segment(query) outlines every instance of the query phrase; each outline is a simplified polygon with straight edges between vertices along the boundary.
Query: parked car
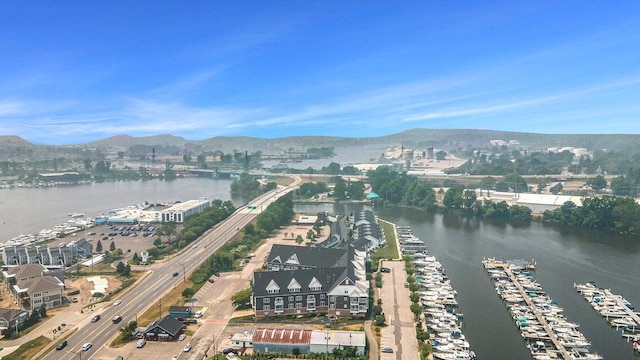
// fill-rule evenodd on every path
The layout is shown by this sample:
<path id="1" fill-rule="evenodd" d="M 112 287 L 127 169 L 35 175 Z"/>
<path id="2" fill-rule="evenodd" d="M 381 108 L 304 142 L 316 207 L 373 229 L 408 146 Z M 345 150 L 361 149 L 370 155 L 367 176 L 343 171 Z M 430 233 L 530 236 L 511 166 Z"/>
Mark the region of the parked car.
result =
<path id="1" fill-rule="evenodd" d="M 199 310 L 195 312 L 194 316 L 195 318 L 199 318 L 202 317 L 203 314 L 202 311 Z"/>
<path id="2" fill-rule="evenodd" d="M 178 272 L 174 272 L 172 275 L 174 277 L 176 277 L 180 274 Z"/>
<path id="3" fill-rule="evenodd" d="M 182 341 L 186 339 L 186 335 L 185 334 L 181 334 L 178 339 L 180 341 Z"/>
<path id="4" fill-rule="evenodd" d="M 384 273 L 390 273 L 391 271 L 391 269 L 386 267 L 382 267 L 380 271 Z"/>
<path id="5" fill-rule="evenodd" d="M 232 348 L 227 348 L 222 351 L 222 352 L 225 356 L 226 355 L 230 353 L 234 353 L 235 355 L 236 351 L 236 350 Z"/>
<path id="6" fill-rule="evenodd" d="M 92 318 L 91 322 L 95 322 L 94 323 L 100 320 L 101 318 L 101 316 L 100 315 L 96 315 Z"/>
<path id="7" fill-rule="evenodd" d="M 141 339 L 139 339 L 136 344 L 136 348 L 141 348 L 145 346 L 146 342 L 147 341 L 143 338 Z"/>
<path id="8" fill-rule="evenodd" d="M 188 352 L 190 351 L 192 346 L 190 345 L 192 344 L 186 344 L 183 349 L 184 352 Z"/>
<path id="9" fill-rule="evenodd" d="M 209 283 L 213 283 L 216 281 L 212 278 L 209 278 L 208 281 Z"/>
<path id="10" fill-rule="evenodd" d="M 87 351 L 92 347 L 92 343 L 88 342 L 90 343 L 86 343 L 81 346 L 82 351 Z"/>
<path id="11" fill-rule="evenodd" d="M 67 346 L 68 342 L 65 340 L 63 341 L 56 346 L 56 350 L 61 350 L 65 348 Z"/>
<path id="12" fill-rule="evenodd" d="M 393 353 L 393 349 L 389 347 L 383 347 L 381 350 L 381 352 L 386 353 Z"/>
<path id="13" fill-rule="evenodd" d="M 78 302 L 78 299 L 75 297 L 71 297 L 70 300 L 71 302 L 76 303 Z"/>

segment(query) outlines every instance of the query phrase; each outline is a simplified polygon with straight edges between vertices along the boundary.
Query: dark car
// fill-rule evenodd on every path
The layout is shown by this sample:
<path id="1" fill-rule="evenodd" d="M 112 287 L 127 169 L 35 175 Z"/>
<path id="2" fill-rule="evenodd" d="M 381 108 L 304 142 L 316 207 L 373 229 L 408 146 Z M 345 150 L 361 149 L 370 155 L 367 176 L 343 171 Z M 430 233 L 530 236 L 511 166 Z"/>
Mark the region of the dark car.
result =
<path id="1" fill-rule="evenodd" d="M 222 352 L 225 356 L 226 355 L 230 353 L 234 353 L 235 355 L 236 351 L 236 350 L 232 348 L 227 348 L 222 351 Z"/>
<path id="2" fill-rule="evenodd" d="M 100 320 L 101 318 L 101 316 L 99 315 L 95 315 L 92 319 L 91 321 L 95 323 L 96 322 Z"/>
<path id="3" fill-rule="evenodd" d="M 174 277 L 176 277 L 180 274 L 178 272 L 174 272 L 172 275 Z"/>
<path id="4" fill-rule="evenodd" d="M 209 277 L 208 282 L 213 283 L 216 281 L 212 278 L 210 278 Z"/>
<path id="5" fill-rule="evenodd" d="M 66 340 L 63 341 L 56 346 L 56 350 L 60 350 L 64 349 L 67 345 L 68 344 Z"/>
<path id="6" fill-rule="evenodd" d="M 384 273 L 390 273 L 391 271 L 391 269 L 386 267 L 382 267 L 380 271 Z"/>

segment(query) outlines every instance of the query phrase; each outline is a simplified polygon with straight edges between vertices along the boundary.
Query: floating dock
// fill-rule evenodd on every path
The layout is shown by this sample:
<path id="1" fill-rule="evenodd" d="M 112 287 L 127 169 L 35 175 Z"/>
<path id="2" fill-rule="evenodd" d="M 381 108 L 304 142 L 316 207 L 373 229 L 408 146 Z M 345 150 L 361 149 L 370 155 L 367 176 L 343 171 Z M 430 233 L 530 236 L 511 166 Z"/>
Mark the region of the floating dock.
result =
<path id="1" fill-rule="evenodd" d="M 603 359 L 598 355 L 589 351 L 590 344 L 586 339 L 576 328 L 580 325 L 569 322 L 562 314 L 563 309 L 547 296 L 543 289 L 535 280 L 531 272 L 535 267 L 535 262 L 511 261 L 504 261 L 492 259 L 484 259 L 483 265 L 490 275 L 498 293 L 504 301 L 508 303 L 511 313 L 525 340 L 530 341 L 529 349 L 534 359 L 551 359 L 560 358 L 569 360 L 576 359 Z"/>

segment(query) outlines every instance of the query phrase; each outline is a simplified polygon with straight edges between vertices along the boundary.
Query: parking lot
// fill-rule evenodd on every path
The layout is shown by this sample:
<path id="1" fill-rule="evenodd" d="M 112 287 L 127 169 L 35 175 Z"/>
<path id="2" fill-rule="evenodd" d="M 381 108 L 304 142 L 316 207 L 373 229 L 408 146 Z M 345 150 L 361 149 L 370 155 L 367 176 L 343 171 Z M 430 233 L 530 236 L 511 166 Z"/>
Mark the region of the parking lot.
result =
<path id="1" fill-rule="evenodd" d="M 414 314 L 410 310 L 411 302 L 409 289 L 404 286 L 407 275 L 404 269 L 404 262 L 400 261 L 384 261 L 382 266 L 388 269 L 388 271 L 383 272 L 382 286 L 379 290 L 379 296 L 382 301 L 383 311 L 386 317 L 387 326 L 381 328 L 380 349 L 388 348 L 388 350 L 381 352 L 380 360 L 405 359 L 419 359 L 418 343 L 416 337 Z"/>

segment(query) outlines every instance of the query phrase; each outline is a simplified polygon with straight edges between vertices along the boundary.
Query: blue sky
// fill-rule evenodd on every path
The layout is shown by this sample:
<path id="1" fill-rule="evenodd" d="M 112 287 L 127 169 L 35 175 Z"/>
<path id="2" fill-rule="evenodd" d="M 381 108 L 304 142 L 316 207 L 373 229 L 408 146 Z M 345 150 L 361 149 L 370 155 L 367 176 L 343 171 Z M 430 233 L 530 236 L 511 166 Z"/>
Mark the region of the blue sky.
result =
<path id="1" fill-rule="evenodd" d="M 298 135 L 379 136 L 413 128 L 484 129 L 544 133 L 640 133 L 640 2 L 556 1 L 123 1 L 8 1 L 0 3 L 0 135 L 17 135 L 37 144 L 78 144 L 124 133 L 134 136 L 173 134 L 194 141 L 216 136 L 251 136 L 267 138 Z"/>

